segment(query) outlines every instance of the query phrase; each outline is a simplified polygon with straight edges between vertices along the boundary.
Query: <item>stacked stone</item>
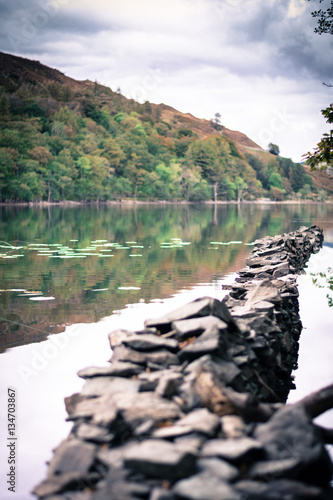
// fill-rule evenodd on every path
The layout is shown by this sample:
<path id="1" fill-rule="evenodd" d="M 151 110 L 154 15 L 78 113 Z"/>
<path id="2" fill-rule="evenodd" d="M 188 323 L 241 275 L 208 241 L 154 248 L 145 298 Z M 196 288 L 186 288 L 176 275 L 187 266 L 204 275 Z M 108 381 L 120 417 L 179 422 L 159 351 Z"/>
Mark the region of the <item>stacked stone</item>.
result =
<path id="1" fill-rule="evenodd" d="M 206 297 L 194 301 L 158 319 L 146 321 L 144 330 L 132 332 L 117 330 L 109 335 L 112 357 L 109 367 L 90 367 L 78 373 L 86 382 L 81 392 L 65 399 L 69 418 L 74 424 L 69 437 L 57 448 L 49 466 L 47 477 L 34 491 L 38 497 L 50 500 L 175 500 L 316 499 L 332 498 L 329 484 L 332 474 L 332 465 L 325 448 L 324 434 L 312 422 L 313 414 L 306 405 L 299 404 L 284 406 L 283 402 L 291 385 L 290 373 L 297 360 L 297 343 L 300 327 L 295 279 L 289 273 L 304 266 L 304 258 L 298 253 L 318 251 L 322 241 L 322 234 L 317 226 L 291 233 L 291 245 L 287 235 L 257 241 L 248 261 L 249 269 L 240 273 L 240 280 L 232 286 L 229 297 L 222 301 Z M 276 248 L 283 257 L 280 263 L 274 261 L 270 250 Z M 245 277 L 253 268 L 256 276 Z M 259 259 L 271 261 L 260 266 Z"/>
<path id="2" fill-rule="evenodd" d="M 309 228 L 302 227 L 297 231 L 279 236 L 257 240 L 254 244 L 254 248 L 246 262 L 248 267 L 240 271 L 235 283 L 230 288 L 230 294 L 224 301 L 245 336 L 243 348 L 246 353 L 250 349 L 250 357 L 246 359 L 247 368 L 244 389 L 267 401 L 285 401 L 289 392 L 294 387 L 290 374 L 297 366 L 298 342 L 302 327 L 299 315 L 298 292 L 295 273 L 299 273 L 304 267 L 311 254 L 319 251 L 323 241 L 323 231 L 315 225 Z M 251 351 L 255 351 L 256 357 L 252 355 Z M 263 383 L 259 386 L 257 378 Z"/>

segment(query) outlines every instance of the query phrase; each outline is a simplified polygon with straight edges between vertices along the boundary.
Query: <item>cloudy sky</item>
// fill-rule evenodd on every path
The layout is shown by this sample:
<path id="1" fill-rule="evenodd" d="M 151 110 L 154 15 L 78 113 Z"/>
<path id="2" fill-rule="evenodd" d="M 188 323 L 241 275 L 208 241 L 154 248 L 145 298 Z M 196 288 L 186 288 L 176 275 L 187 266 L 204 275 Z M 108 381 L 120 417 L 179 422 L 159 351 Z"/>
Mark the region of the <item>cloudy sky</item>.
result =
<path id="1" fill-rule="evenodd" d="M 311 11 L 319 8 L 319 1 L 295 0 L 167 0 L 21 0 L 0 0 L 0 50 L 33 59 L 55 68 L 74 78 L 95 80 L 116 90 L 119 86 L 124 95 L 141 101 L 162 102 L 199 117 L 209 119 L 219 112 L 226 127 L 243 132 L 265 148 L 271 142 L 278 144 L 282 155 L 300 161 L 303 154 L 315 147 L 322 135 L 329 128 L 319 111 L 333 102 L 333 89 L 325 86 L 321 82 L 333 82 L 333 36 L 326 34 L 319 36 L 313 32 L 317 22 L 311 17 Z M 323 9 L 331 4 L 330 0 L 324 0 L 320 5 Z"/>

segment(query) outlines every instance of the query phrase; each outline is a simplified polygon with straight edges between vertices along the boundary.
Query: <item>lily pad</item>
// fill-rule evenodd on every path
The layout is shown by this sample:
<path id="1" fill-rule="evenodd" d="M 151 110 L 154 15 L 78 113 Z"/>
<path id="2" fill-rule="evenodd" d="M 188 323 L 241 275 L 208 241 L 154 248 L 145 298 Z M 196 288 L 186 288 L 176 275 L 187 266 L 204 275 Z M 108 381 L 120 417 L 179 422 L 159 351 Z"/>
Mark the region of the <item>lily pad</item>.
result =
<path id="1" fill-rule="evenodd" d="M 133 290 L 141 290 L 141 287 L 138 287 L 130 286 L 128 287 L 118 287 L 118 290 L 122 290 L 126 291 Z"/>
<path id="2" fill-rule="evenodd" d="M 39 297 L 30 297 L 29 300 L 36 301 L 46 301 L 55 300 L 55 297 L 50 296 L 50 297 L 41 296 Z"/>

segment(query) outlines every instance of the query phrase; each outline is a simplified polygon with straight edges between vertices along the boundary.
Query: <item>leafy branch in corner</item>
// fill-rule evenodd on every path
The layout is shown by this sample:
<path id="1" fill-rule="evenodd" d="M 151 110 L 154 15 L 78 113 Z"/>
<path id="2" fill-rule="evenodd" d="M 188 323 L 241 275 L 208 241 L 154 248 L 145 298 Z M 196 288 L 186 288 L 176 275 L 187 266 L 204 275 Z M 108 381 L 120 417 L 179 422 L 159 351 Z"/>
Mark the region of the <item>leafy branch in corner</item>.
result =
<path id="1" fill-rule="evenodd" d="M 314 18 L 317 18 L 317 22 L 318 26 L 315 28 L 314 32 L 321 35 L 321 34 L 326 33 L 333 34 L 333 1 L 331 0 L 331 6 L 325 10 L 319 9 L 318 11 L 314 11 L 311 13 Z M 323 0 L 319 0 L 319 3 L 322 3 Z"/>
<path id="2" fill-rule="evenodd" d="M 328 133 L 324 133 L 314 152 L 309 152 L 304 156 L 306 165 L 307 163 L 313 171 L 318 165 L 327 170 L 329 174 L 332 170 L 333 164 L 333 129 Z M 317 26 L 314 31 L 316 33 L 320 35 L 324 33 L 333 34 L 333 0 L 331 0 L 331 5 L 325 10 L 320 9 L 311 13 L 313 17 L 317 19 Z M 329 107 L 321 111 L 326 120 L 327 123 L 333 123 L 333 103 Z M 332 83 L 327 84 L 323 83 L 328 87 L 333 87 Z M 319 0 L 320 4 L 324 0 Z"/>

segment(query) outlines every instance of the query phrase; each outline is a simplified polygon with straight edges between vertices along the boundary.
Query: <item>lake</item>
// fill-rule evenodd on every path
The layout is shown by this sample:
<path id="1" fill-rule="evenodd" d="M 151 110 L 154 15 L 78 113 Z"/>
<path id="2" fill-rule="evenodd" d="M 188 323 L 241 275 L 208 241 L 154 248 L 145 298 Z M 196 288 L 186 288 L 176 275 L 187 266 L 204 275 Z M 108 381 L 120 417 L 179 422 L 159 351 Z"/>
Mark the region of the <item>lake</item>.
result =
<path id="1" fill-rule="evenodd" d="M 317 224 L 325 230 L 325 248 L 310 261 L 309 271 L 299 278 L 301 318 L 307 330 L 300 351 L 300 368 L 296 373 L 297 390 L 292 393 L 294 400 L 333 380 L 332 341 L 329 335 L 332 323 L 332 308 L 328 307 L 327 290 L 313 286 L 311 275 L 326 269 L 333 260 L 333 204 L 307 204 L 173 205 L 132 205 L 56 207 L 0 207 L 0 367 L 1 377 L 0 412 L 2 429 L 7 429 L 7 387 L 15 387 L 17 394 L 17 430 L 18 476 L 16 500 L 27 500 L 32 487 L 46 475 L 45 462 L 51 458 L 51 451 L 69 432 L 71 424 L 65 421 L 64 397 L 80 390 L 84 382 L 75 373 L 88 365 L 105 365 L 110 357 L 107 334 L 117 328 L 138 329 L 148 317 L 158 316 L 198 297 L 207 295 L 222 299 L 225 293 L 220 284 L 234 280 L 235 272 L 244 267 L 254 239 L 291 231 L 305 225 Z M 1 471 L 7 471 L 7 452 L 1 449 Z M 1 498 L 12 498 L 1 484 Z M 313 374 L 317 370 L 316 384 L 312 386 Z M 316 346 L 321 348 L 316 358 Z"/>

